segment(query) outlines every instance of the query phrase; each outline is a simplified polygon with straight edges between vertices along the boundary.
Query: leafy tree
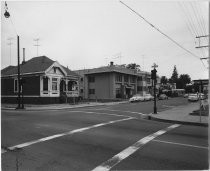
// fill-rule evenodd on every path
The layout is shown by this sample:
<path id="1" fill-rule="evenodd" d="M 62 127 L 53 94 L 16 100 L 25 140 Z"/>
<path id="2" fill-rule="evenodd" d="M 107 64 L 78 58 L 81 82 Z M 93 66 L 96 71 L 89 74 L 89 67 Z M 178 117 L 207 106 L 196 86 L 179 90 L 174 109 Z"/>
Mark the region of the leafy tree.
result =
<path id="1" fill-rule="evenodd" d="M 187 74 L 181 74 L 179 77 L 177 84 L 177 88 L 184 89 L 186 88 L 186 84 L 190 83 L 191 81 L 191 79 L 189 75 Z"/>
<path id="2" fill-rule="evenodd" d="M 169 81 L 171 82 L 169 83 L 177 83 L 178 81 L 178 73 L 176 67 L 176 66 L 175 64 L 172 75 Z"/>
<path id="3" fill-rule="evenodd" d="M 162 76 L 160 81 L 161 81 L 162 84 L 167 84 L 168 82 L 168 80 L 166 76 Z"/>
<path id="4" fill-rule="evenodd" d="M 140 70 L 140 65 L 139 65 L 135 63 L 131 63 L 127 65 L 126 64 L 126 68 L 138 70 Z"/>

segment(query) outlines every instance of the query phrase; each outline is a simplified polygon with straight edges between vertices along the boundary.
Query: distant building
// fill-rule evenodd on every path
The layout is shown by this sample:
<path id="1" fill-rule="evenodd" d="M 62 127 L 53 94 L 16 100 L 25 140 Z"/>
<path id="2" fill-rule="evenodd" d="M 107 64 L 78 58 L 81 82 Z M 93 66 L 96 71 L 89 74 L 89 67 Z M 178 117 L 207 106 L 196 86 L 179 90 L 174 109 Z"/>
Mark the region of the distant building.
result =
<path id="1" fill-rule="evenodd" d="M 136 94 L 143 94 L 150 93 L 152 90 L 152 83 L 151 76 L 150 72 L 138 71 L 131 69 L 125 68 L 124 66 L 114 65 L 112 61 L 109 66 L 101 67 L 92 69 L 76 70 L 78 71 L 74 71 L 81 76 L 80 81 L 80 96 L 84 99 L 92 99 L 109 100 L 126 99 Z"/>
<path id="2" fill-rule="evenodd" d="M 54 61 L 45 56 L 39 56 L 41 57 L 36 57 L 29 60 L 25 62 L 20 65 L 20 74 L 22 79 L 24 83 L 21 87 L 21 97 L 23 93 L 24 99 L 24 103 L 59 103 L 70 102 L 73 97 L 79 97 L 79 75 L 65 67 L 61 65 L 56 61 Z M 17 66 L 9 66 L 1 70 L 1 99 L 2 103 L 17 103 L 18 89 Z"/>

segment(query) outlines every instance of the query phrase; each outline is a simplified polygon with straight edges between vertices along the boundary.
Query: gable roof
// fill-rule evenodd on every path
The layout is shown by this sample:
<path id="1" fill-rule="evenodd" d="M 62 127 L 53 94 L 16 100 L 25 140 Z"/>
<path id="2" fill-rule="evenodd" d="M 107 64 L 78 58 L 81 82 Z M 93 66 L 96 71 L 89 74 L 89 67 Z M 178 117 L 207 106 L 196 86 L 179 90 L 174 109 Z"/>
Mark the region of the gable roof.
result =
<path id="1" fill-rule="evenodd" d="M 41 56 L 39 57 L 35 57 L 27 61 L 23 64 L 20 64 L 20 74 L 37 73 L 37 72 L 41 73 L 45 71 L 48 68 L 54 63 L 54 61 L 45 56 Z M 4 76 L 16 75 L 18 71 L 18 67 L 16 66 L 15 66 L 8 68 L 8 67 L 2 70 L 1 71 L 1 75 Z"/>
<path id="2" fill-rule="evenodd" d="M 35 57 L 27 61 L 23 64 L 20 64 L 20 74 L 24 74 L 43 73 L 52 65 L 55 61 L 54 61 L 49 58 L 45 56 L 41 56 L 39 57 Z M 17 66 L 9 66 L 1 70 L 1 76 L 6 76 L 17 75 L 18 70 Z M 61 65 L 66 72 L 68 77 L 69 76 L 79 77 L 80 76 L 76 73 L 65 67 Z"/>
<path id="3" fill-rule="evenodd" d="M 72 71 L 69 69 L 63 66 L 62 66 L 67 73 L 67 76 L 70 76 L 79 77 L 79 76 L 76 72 Z"/>

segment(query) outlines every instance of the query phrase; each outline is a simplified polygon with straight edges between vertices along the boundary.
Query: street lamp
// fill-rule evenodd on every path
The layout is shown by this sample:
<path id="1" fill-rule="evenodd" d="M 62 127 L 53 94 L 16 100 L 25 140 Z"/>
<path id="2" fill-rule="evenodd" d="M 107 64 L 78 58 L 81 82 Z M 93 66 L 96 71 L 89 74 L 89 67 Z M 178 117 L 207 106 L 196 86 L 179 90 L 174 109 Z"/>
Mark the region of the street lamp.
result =
<path id="1" fill-rule="evenodd" d="M 19 37 L 17 34 L 17 50 L 18 64 L 18 105 L 16 109 L 23 109 L 24 108 L 23 104 L 21 108 L 20 104 L 21 102 L 20 99 L 20 91 L 21 87 L 20 82 L 20 58 L 19 43 Z M 10 17 L 10 13 L 6 10 L 8 10 L 7 4 L 5 1 L 5 13 L 4 14 L 5 18 L 9 18 Z"/>
<path id="2" fill-rule="evenodd" d="M 6 1 L 5 3 L 5 13 L 4 14 L 5 18 L 9 18 L 10 16 L 9 12 L 7 11 L 8 9 Z"/>

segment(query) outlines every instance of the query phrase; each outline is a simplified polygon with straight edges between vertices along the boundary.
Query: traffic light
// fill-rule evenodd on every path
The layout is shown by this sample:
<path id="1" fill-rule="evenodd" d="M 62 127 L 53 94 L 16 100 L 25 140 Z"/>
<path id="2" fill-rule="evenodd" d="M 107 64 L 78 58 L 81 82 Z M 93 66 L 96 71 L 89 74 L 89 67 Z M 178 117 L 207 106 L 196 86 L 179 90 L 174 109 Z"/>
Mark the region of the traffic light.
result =
<path id="1" fill-rule="evenodd" d="M 156 80 L 156 74 L 157 70 L 156 69 L 152 69 L 154 70 L 151 70 L 151 79 Z"/>

